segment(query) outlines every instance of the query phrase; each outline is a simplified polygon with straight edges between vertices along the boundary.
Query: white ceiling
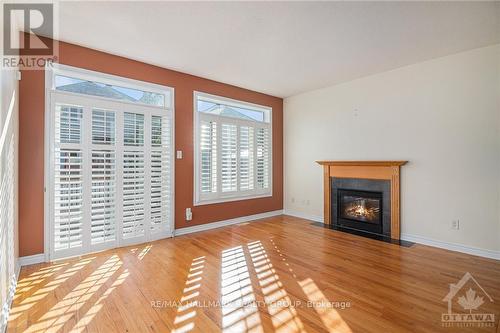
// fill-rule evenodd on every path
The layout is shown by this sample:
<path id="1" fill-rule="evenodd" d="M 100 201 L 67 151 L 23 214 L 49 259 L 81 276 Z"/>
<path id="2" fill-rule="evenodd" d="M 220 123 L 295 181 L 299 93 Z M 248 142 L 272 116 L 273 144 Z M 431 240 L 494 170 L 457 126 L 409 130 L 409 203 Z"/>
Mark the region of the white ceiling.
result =
<path id="1" fill-rule="evenodd" d="M 500 2 L 481 3 L 477 2 L 375 2 L 171 2 L 61 2 L 59 8 L 59 39 L 122 56 L 281 97 L 285 97 L 429 59 L 500 42 Z"/>

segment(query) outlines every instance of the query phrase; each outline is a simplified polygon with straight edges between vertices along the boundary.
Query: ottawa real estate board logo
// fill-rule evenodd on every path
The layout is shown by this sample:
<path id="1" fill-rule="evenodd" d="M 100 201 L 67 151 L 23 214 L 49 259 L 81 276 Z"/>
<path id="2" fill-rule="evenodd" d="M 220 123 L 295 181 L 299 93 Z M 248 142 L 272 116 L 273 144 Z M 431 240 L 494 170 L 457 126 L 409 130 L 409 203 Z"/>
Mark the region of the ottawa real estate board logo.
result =
<path id="1" fill-rule="evenodd" d="M 449 285 L 449 292 L 442 300 L 448 304 L 448 312 L 442 314 L 442 326 L 447 327 L 495 327 L 495 314 L 480 310 L 482 306 L 489 302 L 493 303 L 493 299 L 489 295 L 468 271 L 457 283 Z"/>
<path id="2" fill-rule="evenodd" d="M 58 49 L 57 44 L 54 40 L 55 34 L 54 14 L 57 3 L 9 3 L 3 2 L 2 7 L 2 11 L 3 25 L 2 23 L 3 50 L 1 66 L 5 69 L 11 68 L 32 69 L 40 69 L 57 60 L 57 53 Z"/>

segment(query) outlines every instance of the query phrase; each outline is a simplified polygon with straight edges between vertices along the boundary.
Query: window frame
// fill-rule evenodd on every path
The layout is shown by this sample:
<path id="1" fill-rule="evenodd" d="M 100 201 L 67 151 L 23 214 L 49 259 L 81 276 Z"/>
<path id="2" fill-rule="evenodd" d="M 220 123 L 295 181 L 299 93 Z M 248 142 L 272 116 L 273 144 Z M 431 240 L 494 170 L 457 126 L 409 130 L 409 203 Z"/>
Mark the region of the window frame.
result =
<path id="1" fill-rule="evenodd" d="M 53 64 L 47 65 L 45 69 L 47 73 L 45 82 L 46 84 L 46 90 L 53 92 L 57 92 L 75 96 L 86 96 L 98 99 L 101 99 L 148 107 L 171 110 L 174 113 L 174 88 L 157 84 L 104 73 L 56 63 Z M 60 90 L 55 87 L 55 76 L 63 76 L 92 82 L 96 82 L 108 85 L 137 90 L 156 93 L 164 96 L 164 105 L 160 106 L 146 103 L 129 101 L 125 100 L 87 94 L 83 94 Z"/>
<path id="2" fill-rule="evenodd" d="M 260 198 L 273 197 L 273 118 L 272 107 L 252 103 L 215 95 L 198 91 L 193 91 L 193 127 L 194 149 L 194 179 L 193 206 L 199 206 L 220 203 L 247 200 Z M 219 125 L 222 118 L 226 124 L 233 124 L 237 126 L 249 126 L 255 129 L 260 128 L 267 128 L 269 131 L 269 143 L 268 147 L 269 155 L 268 165 L 269 171 L 269 187 L 265 189 L 259 189 L 255 187 L 251 190 L 244 191 L 240 190 L 239 160 L 239 137 L 237 134 L 237 157 L 238 161 L 237 176 L 237 186 L 238 190 L 235 192 L 221 192 L 221 184 L 220 155 L 217 158 L 217 192 L 202 195 L 201 189 L 200 128 L 200 120 L 215 120 Z M 247 120 L 232 117 L 208 114 L 198 111 L 198 102 L 199 97 L 232 106 L 256 110 L 265 112 L 263 122 Z M 220 153 L 221 139 L 217 141 L 218 155 Z M 254 172 L 254 183 L 256 183 L 257 173 Z M 219 134 L 221 128 L 218 124 L 217 130 Z M 254 164 L 254 169 L 257 162 L 255 159 Z M 254 136 L 258 135 L 255 130 Z"/>

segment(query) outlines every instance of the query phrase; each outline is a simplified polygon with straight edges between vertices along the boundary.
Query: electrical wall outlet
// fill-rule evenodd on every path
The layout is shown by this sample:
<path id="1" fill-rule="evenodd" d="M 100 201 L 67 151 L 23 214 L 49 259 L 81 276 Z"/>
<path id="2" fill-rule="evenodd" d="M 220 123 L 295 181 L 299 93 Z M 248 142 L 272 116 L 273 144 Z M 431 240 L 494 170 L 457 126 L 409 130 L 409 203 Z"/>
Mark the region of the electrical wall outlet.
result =
<path id="1" fill-rule="evenodd" d="M 192 213 L 191 208 L 186 208 L 186 213 L 185 211 L 186 219 L 187 221 L 191 221 L 192 219 Z"/>
<path id="2" fill-rule="evenodd" d="M 460 222 L 457 218 L 456 220 L 452 220 L 451 223 L 451 229 L 454 230 L 459 230 L 460 226 Z"/>

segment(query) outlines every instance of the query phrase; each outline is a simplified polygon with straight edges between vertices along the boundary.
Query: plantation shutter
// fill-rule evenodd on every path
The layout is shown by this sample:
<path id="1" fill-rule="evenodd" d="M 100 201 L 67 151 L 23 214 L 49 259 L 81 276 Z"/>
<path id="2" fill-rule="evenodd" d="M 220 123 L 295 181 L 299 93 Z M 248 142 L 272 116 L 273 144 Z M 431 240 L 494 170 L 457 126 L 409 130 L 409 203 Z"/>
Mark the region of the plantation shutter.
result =
<path id="1" fill-rule="evenodd" d="M 254 128 L 249 126 L 241 126 L 239 131 L 240 135 L 239 143 L 239 163 L 240 185 L 240 190 L 243 191 L 250 190 L 254 189 Z"/>
<path id="2" fill-rule="evenodd" d="M 265 128 L 259 128 L 257 131 L 257 186 L 262 189 L 266 189 L 269 188 L 270 170 L 270 140 L 269 129 Z"/>
<path id="3" fill-rule="evenodd" d="M 231 192 L 237 190 L 237 178 L 238 174 L 237 157 L 237 126 L 232 124 L 227 124 L 223 123 L 221 130 L 221 180 L 222 192 Z"/>
<path id="4" fill-rule="evenodd" d="M 151 210 L 150 214 L 151 224 L 151 234 L 155 235 L 161 232 L 168 221 L 170 214 L 172 199 L 170 195 L 171 189 L 169 180 L 171 175 L 171 163 L 169 151 L 172 149 L 170 140 L 171 136 L 170 129 L 170 122 L 168 117 L 156 116 L 152 116 L 151 121 L 151 183 Z"/>
<path id="5" fill-rule="evenodd" d="M 201 192 L 206 193 L 217 193 L 217 123 L 214 121 L 201 121 L 200 126 L 200 162 Z"/>
<path id="6" fill-rule="evenodd" d="M 93 245 L 116 240 L 115 213 L 116 164 L 116 157 L 114 151 L 104 150 L 94 150 L 92 153 L 92 191 L 91 214 L 91 244 Z"/>
<path id="7" fill-rule="evenodd" d="M 83 108 L 79 106 L 57 104 L 55 110 L 54 176 L 54 197 L 53 201 L 54 213 L 54 246 L 55 250 L 64 250 L 82 247 L 83 243 L 83 182 L 82 149 L 81 145 L 82 139 L 82 116 Z"/>
<path id="8" fill-rule="evenodd" d="M 98 144 L 115 145 L 115 112 L 113 111 L 97 109 L 93 109 L 92 114 L 92 138 L 93 144 Z"/>
<path id="9" fill-rule="evenodd" d="M 144 211 L 145 207 L 144 198 L 145 194 L 144 187 L 145 174 L 144 163 L 144 153 L 140 152 L 126 151 L 123 158 L 123 238 L 125 239 L 144 235 Z"/>
<path id="10" fill-rule="evenodd" d="M 116 179 L 116 160 L 115 135 L 116 129 L 115 112 L 110 110 L 94 109 L 92 111 L 92 142 L 93 146 L 91 154 L 92 159 L 91 174 L 92 179 L 91 200 L 91 238 L 91 245 L 101 244 L 116 241 L 116 203 L 115 199 Z M 102 147 L 109 147 L 110 149 L 103 150 Z"/>

